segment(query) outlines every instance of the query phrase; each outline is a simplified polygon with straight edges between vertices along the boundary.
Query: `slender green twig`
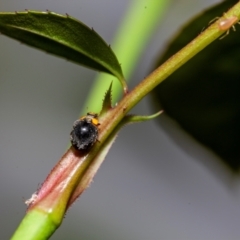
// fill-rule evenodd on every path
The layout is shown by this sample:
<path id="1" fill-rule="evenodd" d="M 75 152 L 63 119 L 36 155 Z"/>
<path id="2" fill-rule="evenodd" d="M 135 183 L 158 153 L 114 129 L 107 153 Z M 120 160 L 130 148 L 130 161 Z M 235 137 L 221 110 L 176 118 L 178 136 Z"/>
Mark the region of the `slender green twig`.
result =
<path id="1" fill-rule="evenodd" d="M 62 159 L 67 159 L 71 164 L 74 159 L 73 168 L 74 171 L 71 171 L 71 175 L 68 175 L 63 187 L 60 180 L 57 191 L 64 190 L 65 192 L 60 191 L 61 197 L 55 202 L 56 206 L 43 200 L 43 204 L 39 203 L 36 207 L 29 210 L 12 239 L 16 240 L 21 239 L 46 239 L 46 236 L 50 236 L 57 228 L 61 222 L 68 203 L 69 198 L 80 183 L 82 187 L 82 191 L 88 187 L 89 182 L 86 178 L 89 180 L 89 175 L 85 175 L 88 170 L 94 169 L 93 177 L 104 158 L 100 158 L 98 162 L 95 157 L 100 154 L 106 143 L 111 140 L 112 135 L 128 112 L 131 109 L 145 96 L 172 73 L 200 51 L 229 29 L 223 29 L 219 27 L 219 23 L 228 17 L 235 16 L 239 18 L 240 16 L 240 1 L 234 7 L 227 12 L 185 47 L 173 56 L 147 77 L 129 93 L 122 98 L 118 105 L 108 111 L 101 120 L 101 130 L 99 134 L 98 143 L 94 145 L 90 152 L 86 155 L 74 152 L 71 147 Z M 23 236 L 27 236 L 30 224 L 35 233 L 32 233 L 32 238 L 20 238 Z M 83 157 L 85 159 L 82 163 L 78 161 Z M 56 196 L 54 194 L 51 199 L 54 201 Z M 55 189 L 52 188 L 50 193 L 54 193 Z M 64 168 L 64 165 L 60 165 L 59 168 Z M 45 209 L 44 207 L 50 205 L 50 207 Z M 96 164 L 98 166 L 94 168 Z"/>
<path id="2" fill-rule="evenodd" d="M 131 3 L 127 11 L 111 45 L 112 48 L 118 57 L 120 63 L 122 67 L 124 75 L 128 82 L 141 54 L 150 38 L 154 29 L 158 26 L 170 1 L 171 0 L 153 0 L 149 1 L 143 0 L 135 0 L 131 2 Z M 83 108 L 84 113 L 88 109 L 95 112 L 99 112 L 101 108 L 101 101 L 96 102 L 96 99 L 102 99 L 102 97 L 108 88 L 114 77 L 104 73 L 100 73 L 97 77 L 94 84 L 92 89 L 87 99 Z M 120 95 L 122 91 L 118 82 L 114 80 L 113 85 L 113 102 L 116 102 Z"/>

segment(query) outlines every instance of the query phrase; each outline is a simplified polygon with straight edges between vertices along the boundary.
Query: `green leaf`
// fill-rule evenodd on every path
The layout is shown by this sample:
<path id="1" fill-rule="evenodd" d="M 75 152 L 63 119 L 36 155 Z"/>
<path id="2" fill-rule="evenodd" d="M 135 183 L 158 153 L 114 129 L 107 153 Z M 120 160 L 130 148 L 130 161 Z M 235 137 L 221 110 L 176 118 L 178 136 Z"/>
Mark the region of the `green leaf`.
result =
<path id="1" fill-rule="evenodd" d="M 26 12 L 0 13 L 0 32 L 5 35 L 18 40 L 24 43 L 48 52 L 55 55 L 62 57 L 79 64 L 96 70 L 112 74 L 120 80 L 123 86 L 125 85 L 121 67 L 115 55 L 108 44 L 92 29 L 91 29 L 81 22 L 67 15 L 65 16 L 52 12 L 24 11 Z"/>
<path id="2" fill-rule="evenodd" d="M 169 77 L 154 90 L 155 102 L 161 105 L 166 113 L 173 118 L 189 133 L 206 146 L 218 154 L 224 162 L 234 170 L 239 170 L 240 164 L 240 93 L 240 69 L 239 65 L 240 61 L 240 31 L 237 24 L 235 33 L 231 28 L 228 34 L 222 39 L 214 42 L 197 55 Z M 239 1 L 228 0 L 208 10 L 196 18 L 190 23 L 182 29 L 181 33 L 172 41 L 167 50 L 158 61 L 157 65 L 159 65 L 183 47 L 202 31 L 202 28 L 207 26 L 212 19 L 222 16 L 233 4 Z"/>

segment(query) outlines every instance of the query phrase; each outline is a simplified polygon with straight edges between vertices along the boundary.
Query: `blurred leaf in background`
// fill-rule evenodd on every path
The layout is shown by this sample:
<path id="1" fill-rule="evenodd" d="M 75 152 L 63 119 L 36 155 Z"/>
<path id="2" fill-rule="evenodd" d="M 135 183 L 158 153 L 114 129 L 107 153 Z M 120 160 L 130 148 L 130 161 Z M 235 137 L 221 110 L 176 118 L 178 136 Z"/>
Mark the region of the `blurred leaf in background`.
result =
<path id="1" fill-rule="evenodd" d="M 214 42 L 182 67 L 156 88 L 153 92 L 155 103 L 160 104 L 168 115 L 175 120 L 190 134 L 203 144 L 219 155 L 225 164 L 235 171 L 239 170 L 240 164 L 240 63 L 240 31 L 236 24 L 236 33 L 231 28 L 229 34 L 222 39 Z M 161 55 L 157 62 L 157 67 L 188 43 L 201 32 L 203 26 L 208 26 L 209 22 L 215 18 L 222 15 L 232 6 L 239 1 L 233 0 L 227 0 L 215 6 L 198 16 L 184 27 L 171 43 L 165 53 Z"/>

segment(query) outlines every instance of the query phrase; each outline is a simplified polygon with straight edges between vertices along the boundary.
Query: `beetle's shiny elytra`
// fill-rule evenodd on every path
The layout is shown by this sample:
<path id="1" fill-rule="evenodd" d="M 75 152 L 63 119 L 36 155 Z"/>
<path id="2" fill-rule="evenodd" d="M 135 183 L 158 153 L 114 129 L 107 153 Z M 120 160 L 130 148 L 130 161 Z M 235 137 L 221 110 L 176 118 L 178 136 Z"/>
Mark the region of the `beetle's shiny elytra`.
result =
<path id="1" fill-rule="evenodd" d="M 86 150 L 90 148 L 96 141 L 98 137 L 98 125 L 100 125 L 98 119 L 98 115 L 94 113 L 89 112 L 87 115 L 75 121 L 73 125 L 73 128 L 70 134 L 70 140 L 72 144 L 73 147 L 79 150 Z"/>

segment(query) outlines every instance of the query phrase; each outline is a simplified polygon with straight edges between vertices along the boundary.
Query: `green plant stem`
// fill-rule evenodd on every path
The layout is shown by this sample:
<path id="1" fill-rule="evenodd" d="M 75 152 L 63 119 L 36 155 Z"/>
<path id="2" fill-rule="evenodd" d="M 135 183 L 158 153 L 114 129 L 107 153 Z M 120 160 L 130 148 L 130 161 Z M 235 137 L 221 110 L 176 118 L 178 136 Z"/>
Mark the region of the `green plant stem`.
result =
<path id="1" fill-rule="evenodd" d="M 125 15 L 111 46 L 118 57 L 119 61 L 121 64 L 125 78 L 125 79 L 129 80 L 134 69 L 140 56 L 151 36 L 154 30 L 159 24 L 161 18 L 162 18 L 170 0 L 150 0 L 133 0 L 130 5 Z M 99 112 L 102 105 L 102 101 L 96 101 L 96 99 L 101 99 L 104 94 L 108 88 L 110 83 L 113 79 L 113 76 L 104 73 L 100 73 L 97 77 L 83 109 L 85 112 L 87 108 L 88 109 L 94 112 Z M 113 81 L 113 102 L 116 102 L 122 92 L 120 85 L 117 81 Z"/>
<path id="2" fill-rule="evenodd" d="M 87 156 L 83 167 L 84 169 L 76 168 L 72 174 L 66 183 L 67 185 L 64 190 L 68 191 L 75 191 L 71 184 L 75 186 L 82 183 L 85 180 L 83 175 L 86 171 L 81 171 L 86 169 L 89 170 L 95 164 L 94 159 L 101 151 L 106 143 L 114 137 L 112 134 L 116 132 L 128 111 L 131 109 L 145 96 L 155 87 L 163 81 L 172 73 L 200 51 L 220 36 L 224 31 L 220 30 L 218 26 L 219 22 L 229 16 L 235 16 L 240 17 L 240 2 L 239 2 L 222 17 L 203 32 L 185 47 L 173 56 L 147 77 L 121 100 L 117 106 L 107 112 L 101 122 L 101 130 L 99 136 L 99 140 L 98 144 L 95 144 Z M 57 212 L 65 210 L 66 205 L 61 204 L 52 210 L 54 210 L 54 221 L 51 217 L 52 212 L 44 212 L 43 216 L 39 216 L 38 209 L 33 209 L 31 214 L 30 210 L 23 220 L 12 239 L 16 240 L 25 239 L 47 239 L 43 236 L 50 236 L 56 229 L 62 221 L 62 215 Z M 32 236 L 27 235 L 29 228 L 36 229 L 35 235 L 33 231 Z M 100 166 L 101 162 L 97 162 L 98 166 Z M 69 154 L 64 154 L 68 157 L 69 157 Z M 87 186 L 85 183 L 84 190 Z M 72 181 L 74 177 L 75 182 Z M 69 149 L 68 152 L 72 153 Z M 103 157 L 100 161 L 103 161 Z M 36 234 L 40 232 L 40 235 Z"/>
<path id="3" fill-rule="evenodd" d="M 201 33 L 193 40 L 186 46 L 174 55 L 148 76 L 130 92 L 126 95 L 123 98 L 113 109 L 109 110 L 104 117 L 102 122 L 100 118 L 101 127 L 101 131 L 99 135 L 99 144 L 96 144 L 89 153 L 87 161 L 93 159 L 96 154 L 101 150 L 101 146 L 118 126 L 129 111 L 159 84 L 166 79 L 169 75 L 175 71 L 204 48 L 215 40 L 225 32 L 218 28 L 218 23 L 226 18 L 226 16 L 235 16 L 240 17 L 240 1 L 222 17 L 210 26 L 203 32 Z M 91 160 L 89 162 L 91 165 Z"/>
<path id="4" fill-rule="evenodd" d="M 35 240 L 39 240 L 48 239 L 54 232 L 58 226 L 60 224 L 55 224 L 53 220 L 47 215 L 43 212 L 36 210 L 35 211 L 29 212 L 26 215 L 12 237 L 11 240 L 26 240 L 30 239 Z M 37 223 L 38 224 L 33 224 L 33 223 Z"/>
<path id="5" fill-rule="evenodd" d="M 106 132 L 104 131 L 104 139 L 111 132 L 122 119 L 127 112 L 131 109 L 145 96 L 159 84 L 166 79 L 169 75 L 175 71 L 185 63 L 208 45 L 221 36 L 225 31 L 220 30 L 218 24 L 220 22 L 228 17 L 235 16 L 240 17 L 240 1 L 232 7 L 232 8 L 200 34 L 186 46 L 174 55 L 153 72 L 147 77 L 119 102 L 118 106 L 115 107 L 112 112 L 110 112 L 108 117 L 109 119 L 105 121 L 108 123 L 105 127 Z"/>

